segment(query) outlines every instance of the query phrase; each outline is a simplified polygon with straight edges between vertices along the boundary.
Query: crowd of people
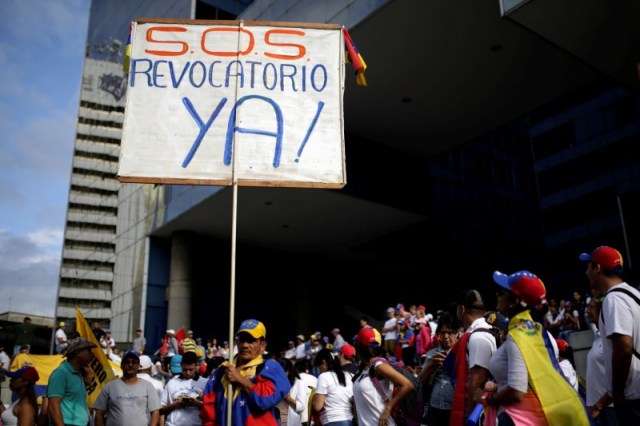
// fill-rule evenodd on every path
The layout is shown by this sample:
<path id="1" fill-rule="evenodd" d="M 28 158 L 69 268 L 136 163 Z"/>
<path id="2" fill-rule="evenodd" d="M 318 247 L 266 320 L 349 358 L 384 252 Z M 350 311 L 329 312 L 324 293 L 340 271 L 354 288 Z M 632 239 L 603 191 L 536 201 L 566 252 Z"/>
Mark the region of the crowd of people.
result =
<path id="1" fill-rule="evenodd" d="M 510 274 L 494 271 L 497 306 L 487 306 L 487 297 L 475 289 L 466 289 L 455 299 L 452 310 L 428 314 L 424 306 L 397 305 L 386 310 L 387 317 L 380 329 L 371 326 L 366 317 L 361 318 L 356 336 L 345 338 L 337 327 L 325 336 L 318 330 L 306 338 L 304 334 L 297 335 L 281 350 L 267 350 L 267 329 L 261 321 L 249 318 L 240 324 L 231 350 L 227 341 L 220 347 L 213 339 L 204 345 L 190 330 L 180 343 L 169 328 L 155 359 L 144 354 L 146 343 L 140 329 L 131 348 L 119 357 L 122 376 L 107 383 L 91 406 L 87 406 L 85 370 L 93 358 L 94 343 L 81 337 L 68 339 L 64 362 L 50 376 L 44 405 L 38 408 L 33 390 L 39 372 L 29 366 L 6 372 L 16 399 L 6 408 L 0 403 L 1 424 L 108 425 L 141 424 L 160 425 L 288 425 L 371 426 L 413 424 L 398 415 L 402 400 L 413 392 L 419 392 L 423 416 L 415 425 L 463 425 L 471 421 L 487 425 L 613 425 L 640 424 L 640 291 L 623 280 L 623 260 L 619 251 L 605 245 L 578 257 L 585 262 L 590 294 L 575 291 L 570 301 L 547 300 L 547 289 L 539 276 L 524 270 Z M 571 333 L 586 330 L 594 334 L 593 344 L 588 354 L 584 380 L 580 384 L 569 343 Z M 114 344 L 107 330 L 100 332 L 98 323 L 93 328 L 106 355 L 113 355 Z M 413 383 L 399 368 L 418 379 Z"/>

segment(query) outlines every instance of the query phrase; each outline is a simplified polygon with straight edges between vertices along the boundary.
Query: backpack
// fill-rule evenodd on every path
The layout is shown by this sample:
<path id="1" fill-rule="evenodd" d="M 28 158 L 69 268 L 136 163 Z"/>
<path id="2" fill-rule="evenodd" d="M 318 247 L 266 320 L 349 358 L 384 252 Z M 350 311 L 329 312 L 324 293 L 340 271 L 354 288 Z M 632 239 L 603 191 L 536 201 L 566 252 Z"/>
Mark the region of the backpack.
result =
<path id="1" fill-rule="evenodd" d="M 499 348 L 504 341 L 506 337 L 499 328 L 493 325 L 492 324 L 490 328 L 479 328 L 473 331 L 472 333 L 481 332 L 486 332 L 492 334 L 495 340 L 496 344 L 496 348 Z"/>
<path id="2" fill-rule="evenodd" d="M 420 425 L 423 417 L 424 407 L 422 385 L 418 379 L 411 373 L 405 369 L 389 363 L 385 358 L 373 358 L 369 372 L 369 376 L 374 386 L 386 402 L 388 398 L 383 390 L 378 377 L 375 372 L 375 362 L 380 360 L 390 365 L 398 372 L 408 379 L 414 385 L 414 389 L 402 399 L 392 414 L 395 421 L 398 426 L 407 426 Z M 394 386 L 394 393 L 396 392 Z"/>

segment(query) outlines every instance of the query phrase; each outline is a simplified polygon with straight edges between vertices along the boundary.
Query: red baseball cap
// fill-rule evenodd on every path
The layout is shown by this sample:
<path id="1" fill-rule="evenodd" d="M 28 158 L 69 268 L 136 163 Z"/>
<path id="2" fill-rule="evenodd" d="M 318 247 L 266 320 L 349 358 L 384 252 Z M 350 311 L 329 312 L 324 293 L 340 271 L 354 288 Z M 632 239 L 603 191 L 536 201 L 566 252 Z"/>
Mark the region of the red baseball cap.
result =
<path id="1" fill-rule="evenodd" d="M 356 353 L 355 348 L 351 345 L 347 343 L 345 343 L 340 349 L 340 351 L 346 358 L 353 359 Z"/>
<path id="2" fill-rule="evenodd" d="M 600 265 L 605 269 L 614 271 L 616 270 L 620 271 L 623 267 L 623 257 L 619 251 L 609 246 L 600 246 L 591 253 L 583 253 L 579 255 L 579 260 L 587 262 L 592 262 Z"/>
<path id="3" fill-rule="evenodd" d="M 508 275 L 498 271 L 493 272 L 493 278 L 496 283 L 502 287 L 512 292 L 521 299 L 524 305 L 532 307 L 545 301 L 546 293 L 546 289 L 542 281 L 534 274 L 528 271 L 524 270 Z"/>
<path id="4" fill-rule="evenodd" d="M 360 329 L 357 335 L 356 340 L 357 343 L 363 346 L 374 347 L 380 346 L 382 343 L 382 339 L 380 333 L 375 329 L 371 327 L 364 327 Z"/>
<path id="5" fill-rule="evenodd" d="M 569 346 L 567 342 L 563 339 L 557 338 L 556 341 L 558 348 L 559 352 L 565 352 L 568 348 Z"/>
<path id="6" fill-rule="evenodd" d="M 37 371 L 34 367 L 28 366 L 24 366 L 17 370 L 13 371 L 5 371 L 6 376 L 13 378 L 21 378 L 29 383 L 34 384 L 39 380 L 39 375 Z"/>

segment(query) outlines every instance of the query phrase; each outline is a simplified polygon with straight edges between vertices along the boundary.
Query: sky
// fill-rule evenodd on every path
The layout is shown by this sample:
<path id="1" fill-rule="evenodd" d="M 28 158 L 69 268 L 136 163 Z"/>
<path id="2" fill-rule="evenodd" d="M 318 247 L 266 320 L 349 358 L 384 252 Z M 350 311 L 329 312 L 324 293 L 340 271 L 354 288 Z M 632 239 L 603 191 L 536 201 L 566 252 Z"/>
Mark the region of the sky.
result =
<path id="1" fill-rule="evenodd" d="M 0 313 L 10 311 L 33 315 L 54 316 L 62 252 L 63 237 L 80 90 L 84 48 L 86 40 L 90 0 L 0 0 Z"/>

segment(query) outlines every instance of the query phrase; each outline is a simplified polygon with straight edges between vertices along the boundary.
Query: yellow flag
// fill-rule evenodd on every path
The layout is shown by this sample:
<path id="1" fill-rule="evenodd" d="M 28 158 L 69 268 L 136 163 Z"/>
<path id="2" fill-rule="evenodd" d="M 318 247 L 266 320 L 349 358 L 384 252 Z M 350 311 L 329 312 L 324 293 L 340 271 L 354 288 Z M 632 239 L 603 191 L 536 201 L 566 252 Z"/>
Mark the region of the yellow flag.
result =
<path id="1" fill-rule="evenodd" d="M 89 366 L 92 373 L 92 380 L 91 385 L 87 387 L 87 401 L 88 407 L 92 407 L 99 394 L 105 385 L 115 377 L 110 361 L 101 349 L 100 345 L 87 322 L 78 307 L 76 307 L 76 331 L 83 337 L 97 345 L 98 346 L 92 349 L 94 357 Z"/>

